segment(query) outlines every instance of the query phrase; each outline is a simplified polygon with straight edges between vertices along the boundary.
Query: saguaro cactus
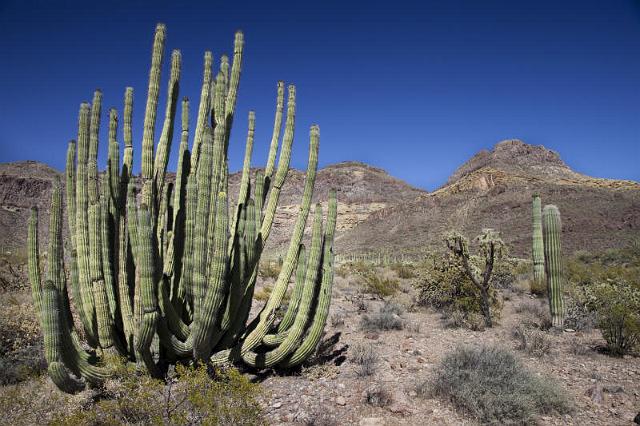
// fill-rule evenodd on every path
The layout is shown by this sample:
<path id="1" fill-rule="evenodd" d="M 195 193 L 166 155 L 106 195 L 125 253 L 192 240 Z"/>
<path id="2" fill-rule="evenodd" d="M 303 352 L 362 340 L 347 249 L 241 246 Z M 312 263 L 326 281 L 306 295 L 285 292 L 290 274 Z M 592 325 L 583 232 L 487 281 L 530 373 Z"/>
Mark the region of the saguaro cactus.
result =
<path id="1" fill-rule="evenodd" d="M 545 254 L 545 270 L 547 283 L 549 303 L 553 326 L 562 328 L 564 319 L 563 288 L 565 279 L 564 272 L 564 267 L 561 249 L 561 221 L 559 209 L 554 205 L 546 205 L 543 210 L 544 256 Z"/>
<path id="2" fill-rule="evenodd" d="M 539 194 L 534 194 L 532 201 L 533 224 L 532 243 L 533 278 L 532 291 L 542 288 L 545 284 L 544 247 L 542 229 L 542 215 L 541 200 Z"/>
<path id="3" fill-rule="evenodd" d="M 164 121 L 158 143 L 154 146 L 160 79 L 166 33 L 165 26 L 159 23 L 155 32 L 142 139 L 141 176 L 134 179 L 132 131 L 133 89 L 125 89 L 122 167 L 117 133 L 118 115 L 114 109 L 109 112 L 108 158 L 105 176 L 99 178 L 97 161 L 102 92 L 96 91 L 92 102 L 80 105 L 77 141 L 70 141 L 67 153 L 66 196 L 69 233 L 69 286 L 65 275 L 62 236 L 62 189 L 55 182 L 52 201 L 47 275 L 42 283 L 39 264 L 36 209 L 32 213 L 29 229 L 29 267 L 34 303 L 42 324 L 50 377 L 63 391 L 74 391 L 86 383 L 98 383 L 111 375 L 110 356 L 121 356 L 152 375 L 161 375 L 166 363 L 188 360 L 217 364 L 243 362 L 254 367 L 292 367 L 304 361 L 316 348 L 327 320 L 333 276 L 333 240 L 337 211 L 335 191 L 330 192 L 324 231 L 322 207 L 317 205 L 308 257 L 302 243 L 316 176 L 320 133 L 318 126 L 311 126 L 309 158 L 301 206 L 281 271 L 268 301 L 254 320 L 248 322 L 261 254 L 271 231 L 279 197 L 289 169 L 295 124 L 295 87 L 289 85 L 284 134 L 280 139 L 284 110 L 285 86 L 278 82 L 275 120 L 266 169 L 252 177 L 250 172 L 256 116 L 249 112 L 249 125 L 238 200 L 229 210 L 228 171 L 228 148 L 235 109 L 244 42 L 242 33 L 236 32 L 232 64 L 222 55 L 218 74 L 212 75 L 213 57 L 209 51 L 204 55 L 204 76 L 193 142 L 189 150 L 189 100 L 183 99 L 179 156 L 175 182 L 165 179 L 177 106 L 181 61 L 180 51 L 172 52 Z M 281 305 L 294 269 L 297 269 L 296 298 L 279 324 L 277 312 Z M 75 333 L 69 302 L 74 302 L 83 333 Z M 80 344 L 79 334 L 86 336 L 86 344 Z M 276 164 L 276 153 L 281 142 L 280 156 Z"/>

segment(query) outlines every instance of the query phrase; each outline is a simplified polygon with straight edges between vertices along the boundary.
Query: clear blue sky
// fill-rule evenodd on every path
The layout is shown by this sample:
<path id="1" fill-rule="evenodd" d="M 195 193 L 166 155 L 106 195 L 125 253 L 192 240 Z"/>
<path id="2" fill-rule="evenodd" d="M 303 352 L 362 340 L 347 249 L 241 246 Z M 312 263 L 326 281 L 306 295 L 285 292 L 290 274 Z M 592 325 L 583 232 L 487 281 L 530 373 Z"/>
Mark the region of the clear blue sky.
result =
<path id="1" fill-rule="evenodd" d="M 156 22 L 166 22 L 168 29 L 167 49 L 180 48 L 183 54 L 183 76 L 180 96 L 189 96 L 195 113 L 201 81 L 203 51 L 211 48 L 215 58 L 232 50 L 233 34 L 238 27 L 245 31 L 246 53 L 232 141 L 232 169 L 239 168 L 244 144 L 247 111 L 257 110 L 257 143 L 253 162 L 264 165 L 273 118 L 276 80 L 294 82 L 298 88 L 298 116 L 293 166 L 305 167 L 309 124 L 321 124 L 321 165 L 356 159 L 381 167 L 412 184 L 431 190 L 443 184 L 455 168 L 481 148 L 490 148 L 501 139 L 518 138 L 559 151 L 566 162 L 576 170 L 593 176 L 640 180 L 640 3 L 626 0 L 552 0 L 522 1 L 472 0 L 279 2 L 217 1 L 105 1 L 95 2 L 0 0 L 0 161 L 35 159 L 63 169 L 67 140 L 75 138 L 78 106 L 98 87 L 104 91 L 104 125 L 109 106 L 121 109 L 125 85 L 135 88 L 134 135 L 138 163 L 152 37 Z M 160 114 L 163 114 L 168 61 L 165 61 Z M 106 126 L 102 125 L 101 148 L 105 153 Z"/>

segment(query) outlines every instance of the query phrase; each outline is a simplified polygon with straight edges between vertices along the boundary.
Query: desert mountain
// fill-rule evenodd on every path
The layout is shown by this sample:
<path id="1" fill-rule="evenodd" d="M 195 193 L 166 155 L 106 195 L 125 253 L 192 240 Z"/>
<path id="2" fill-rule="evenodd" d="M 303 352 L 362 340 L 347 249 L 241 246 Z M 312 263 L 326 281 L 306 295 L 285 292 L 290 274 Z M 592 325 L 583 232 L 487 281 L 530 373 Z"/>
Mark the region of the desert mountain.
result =
<path id="1" fill-rule="evenodd" d="M 339 253 L 366 253 L 384 251 L 420 253 L 429 248 L 442 248 L 442 236 L 448 229 L 457 228 L 473 238 L 484 226 L 500 230 L 513 255 L 528 256 L 530 242 L 531 194 L 539 192 L 544 203 L 558 205 L 562 213 L 565 250 L 572 252 L 580 249 L 597 250 L 620 246 L 640 236 L 640 184 L 635 182 L 594 178 L 574 172 L 563 162 L 558 154 L 541 146 L 533 146 L 517 140 L 499 142 L 493 149 L 479 152 L 455 171 L 444 186 L 431 193 L 413 187 L 387 174 L 384 170 L 357 162 L 347 162 L 331 165 L 319 171 L 313 200 L 324 203 L 330 188 L 337 188 L 339 203 L 338 231 L 335 250 Z M 0 243 L 2 250 L 22 250 L 26 240 L 26 226 L 30 206 L 37 205 L 42 213 L 41 234 L 46 240 L 46 226 L 52 179 L 61 173 L 41 163 L 29 161 L 0 164 Z M 276 255 L 285 251 L 290 228 L 295 220 L 304 182 L 304 173 L 291 169 L 285 184 L 269 244 Z M 233 200 L 237 191 L 240 176 L 237 172 L 230 177 L 230 190 Z"/>
<path id="2" fill-rule="evenodd" d="M 621 246 L 640 236 L 640 186 L 637 182 L 594 178 L 574 172 L 563 162 L 558 154 L 541 146 L 531 146 L 517 139 L 499 142 L 491 151 L 481 151 L 456 170 L 445 185 L 432 193 L 425 194 L 407 203 L 401 203 L 376 212 L 356 227 L 339 236 L 339 247 L 344 251 L 363 251 L 374 246 L 396 251 L 420 252 L 426 247 L 442 247 L 442 238 L 448 229 L 459 229 L 470 237 L 477 235 L 483 227 L 498 229 L 514 255 L 528 256 L 530 252 L 531 216 L 531 195 L 538 192 L 544 204 L 556 204 L 560 209 L 563 221 L 563 242 L 567 253 L 579 250 L 599 250 Z"/>

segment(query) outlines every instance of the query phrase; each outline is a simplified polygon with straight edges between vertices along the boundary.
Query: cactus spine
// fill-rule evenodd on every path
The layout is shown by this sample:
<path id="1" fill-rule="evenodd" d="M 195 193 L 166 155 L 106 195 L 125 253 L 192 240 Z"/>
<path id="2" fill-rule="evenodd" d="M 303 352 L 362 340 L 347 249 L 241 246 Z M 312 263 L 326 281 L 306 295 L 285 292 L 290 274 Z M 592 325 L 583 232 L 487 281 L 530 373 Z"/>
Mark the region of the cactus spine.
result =
<path id="1" fill-rule="evenodd" d="M 559 210 L 555 205 L 545 205 L 542 215 L 543 219 L 544 245 L 545 269 L 547 282 L 549 302 L 553 326 L 562 328 L 564 319 L 563 288 L 565 280 L 560 238 L 561 238 L 561 222 Z"/>
<path id="2" fill-rule="evenodd" d="M 203 82 L 195 130 L 189 131 L 189 100 L 183 99 L 178 168 L 173 184 L 166 177 L 178 99 L 181 53 L 173 50 L 162 131 L 155 146 L 155 134 L 166 27 L 159 23 L 154 38 L 142 140 L 140 179 L 132 178 L 133 153 L 132 130 L 133 89 L 125 90 L 123 117 L 124 150 L 121 164 L 117 111 L 109 110 L 108 156 L 105 177 L 99 180 L 97 165 L 102 93 L 96 90 L 92 103 L 82 103 L 79 110 L 77 143 L 71 140 L 67 149 L 66 186 L 67 219 L 70 236 L 69 287 L 65 276 L 62 237 L 63 218 L 61 185 L 54 183 L 51 209 L 48 265 L 44 281 L 40 269 L 38 246 L 38 214 L 34 208 L 29 224 L 29 273 L 34 303 L 43 328 L 49 375 L 59 388 L 70 393 L 89 383 L 99 383 L 111 375 L 110 355 L 120 355 L 151 375 L 160 375 L 161 366 L 169 362 L 190 360 L 214 363 L 243 363 L 260 368 L 276 366 L 285 368 L 300 364 L 314 352 L 325 325 L 330 303 L 333 274 L 333 240 L 337 211 L 335 191 L 330 192 L 325 227 L 321 207 L 316 205 L 310 249 L 307 257 L 302 241 L 311 203 L 318 162 L 319 127 L 311 126 L 309 158 L 302 201 L 283 267 L 272 294 L 255 320 L 248 322 L 261 254 L 271 231 L 280 193 L 289 169 L 295 124 L 296 100 L 295 86 L 289 86 L 285 109 L 285 83 L 278 82 L 275 120 L 266 169 L 252 177 L 250 171 L 256 119 L 251 111 L 239 196 L 229 210 L 228 187 L 228 148 L 240 77 L 244 41 L 242 33 L 236 33 L 232 63 L 223 55 L 216 75 L 211 52 L 205 53 Z M 275 324 L 275 314 L 282 302 L 295 268 L 296 272 L 295 297 L 282 322 Z M 74 302 L 83 332 L 76 333 L 69 302 Z M 286 114 L 280 157 L 276 160 L 285 110 Z M 86 337 L 86 346 L 80 342 L 79 334 Z"/>
<path id="3" fill-rule="evenodd" d="M 533 219 L 532 250 L 533 272 L 534 288 L 541 289 L 545 283 L 544 248 L 542 229 L 542 215 L 541 200 L 539 194 L 534 194 L 532 201 Z"/>

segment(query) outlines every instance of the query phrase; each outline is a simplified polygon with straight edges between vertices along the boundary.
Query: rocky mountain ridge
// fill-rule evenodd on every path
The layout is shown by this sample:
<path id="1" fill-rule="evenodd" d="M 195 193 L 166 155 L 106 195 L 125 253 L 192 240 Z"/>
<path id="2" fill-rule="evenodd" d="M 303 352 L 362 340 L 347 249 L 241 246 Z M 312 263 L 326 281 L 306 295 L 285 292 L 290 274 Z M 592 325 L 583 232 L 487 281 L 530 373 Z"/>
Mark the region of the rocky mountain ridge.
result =
<path id="1" fill-rule="evenodd" d="M 629 181 L 594 178 L 575 172 L 565 164 L 557 153 L 542 146 L 529 145 L 519 140 L 507 140 L 499 143 L 491 150 L 480 151 L 456 170 L 442 187 L 430 193 L 413 187 L 378 168 L 362 163 L 349 161 L 328 166 L 318 172 L 313 201 L 325 203 L 329 188 L 336 188 L 339 201 L 338 233 L 336 239 L 336 252 L 341 253 L 358 253 L 386 251 L 418 253 L 434 248 L 442 248 L 442 237 L 447 229 L 456 228 L 473 238 L 484 226 L 499 229 L 515 256 L 528 256 L 530 241 L 530 200 L 534 191 L 541 194 L 543 202 L 557 204 L 563 214 L 565 247 L 570 252 L 578 249 L 597 250 L 621 246 L 640 236 L 640 183 Z M 29 161 L 0 164 L 0 247 L 4 250 L 18 250 L 25 246 L 28 209 L 34 205 L 39 207 L 45 217 L 41 222 L 44 239 L 52 179 L 61 173 L 41 163 Z M 295 220 L 304 182 L 304 172 L 291 169 L 284 187 L 269 244 L 276 254 L 286 248 L 290 228 Z M 239 185 L 239 173 L 234 173 L 230 178 L 230 193 L 233 201 Z"/>

